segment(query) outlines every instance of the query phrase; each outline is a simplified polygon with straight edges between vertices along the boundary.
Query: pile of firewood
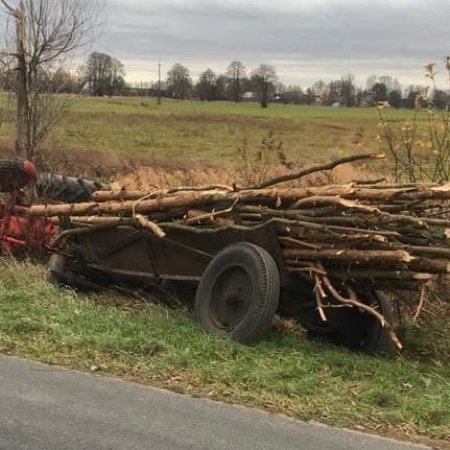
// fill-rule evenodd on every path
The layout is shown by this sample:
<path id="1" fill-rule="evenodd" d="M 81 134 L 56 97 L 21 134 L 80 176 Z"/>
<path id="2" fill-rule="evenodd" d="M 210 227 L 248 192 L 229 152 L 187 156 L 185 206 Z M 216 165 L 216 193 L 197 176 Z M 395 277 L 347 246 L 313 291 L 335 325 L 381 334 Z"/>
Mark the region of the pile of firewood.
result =
<path id="1" fill-rule="evenodd" d="M 189 227 L 197 232 L 226 227 L 253 227 L 270 221 L 277 230 L 288 271 L 308 278 L 314 282 L 319 312 L 325 317 L 324 311 L 331 301 L 366 309 L 383 321 L 383 317 L 375 310 L 359 301 L 352 287 L 360 283 L 370 283 L 391 288 L 411 289 L 420 291 L 419 310 L 423 301 L 425 285 L 450 271 L 450 184 L 422 184 L 396 185 L 356 182 L 345 185 L 331 185 L 312 187 L 278 187 L 280 183 L 296 179 L 319 170 L 328 170 L 340 164 L 367 158 L 380 158 L 382 155 L 356 155 L 253 186 L 210 186 L 184 187 L 146 192 L 122 190 L 96 192 L 89 203 L 49 205 L 36 205 L 31 208 L 31 214 L 50 217 L 57 222 L 63 216 L 70 217 L 72 222 L 87 225 L 134 221 L 163 238 L 168 227 Z"/>

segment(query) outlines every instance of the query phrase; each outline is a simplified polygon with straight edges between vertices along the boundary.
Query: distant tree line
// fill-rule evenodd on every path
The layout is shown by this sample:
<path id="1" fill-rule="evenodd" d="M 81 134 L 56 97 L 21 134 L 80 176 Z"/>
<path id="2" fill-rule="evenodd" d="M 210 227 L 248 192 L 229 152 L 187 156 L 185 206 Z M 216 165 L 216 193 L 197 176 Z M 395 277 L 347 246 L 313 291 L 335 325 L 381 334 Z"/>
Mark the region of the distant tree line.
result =
<path id="1" fill-rule="evenodd" d="M 411 85 L 405 88 L 401 86 L 397 79 L 389 76 L 379 76 L 373 75 L 369 77 L 365 88 L 357 87 L 353 75 L 346 75 L 326 83 L 320 80 L 305 89 L 297 85 L 285 85 L 278 81 L 275 67 L 267 64 L 262 64 L 256 69 L 247 74 L 245 66 L 239 61 L 232 61 L 224 74 L 216 74 L 210 67 L 201 73 L 196 84 L 192 80 L 188 68 L 177 63 L 173 65 L 167 74 L 166 80 L 162 82 L 160 93 L 158 83 L 154 83 L 148 88 L 147 95 L 179 99 L 188 99 L 193 98 L 208 101 L 226 100 L 236 102 L 247 101 L 259 101 L 262 107 L 266 107 L 271 102 L 287 104 L 318 104 L 326 106 L 344 106 L 348 107 L 371 106 L 387 101 L 392 108 L 411 108 L 423 107 L 430 103 L 438 109 L 445 109 L 448 99 L 448 93 L 442 90 L 435 89 L 430 93 L 424 93 L 423 87 Z M 133 88 L 128 91 L 133 93 Z"/>
<path id="2" fill-rule="evenodd" d="M 144 88 L 130 86 L 125 81 L 125 68 L 121 61 L 105 53 L 93 52 L 89 56 L 85 65 L 74 72 L 60 68 L 48 77 L 53 92 L 70 93 L 84 92 L 94 96 L 133 95 L 145 95 L 163 98 L 180 99 L 198 99 L 204 101 L 258 101 L 264 109 L 272 102 L 287 104 L 296 104 L 355 107 L 376 105 L 380 102 L 388 102 L 392 108 L 414 108 L 423 107 L 430 103 L 438 109 L 444 109 L 448 101 L 448 93 L 442 90 L 435 89 L 430 93 L 424 93 L 421 87 L 412 85 L 405 88 L 401 86 L 397 79 L 389 76 L 370 76 L 364 89 L 356 85 L 353 75 L 346 75 L 328 82 L 320 80 L 304 89 L 297 85 L 285 85 L 279 81 L 275 67 L 269 64 L 260 64 L 256 69 L 248 70 L 241 61 L 232 61 L 223 73 L 216 73 L 210 68 L 205 69 L 194 82 L 187 67 L 179 63 L 173 64 L 162 81 L 157 81 L 149 84 Z M 14 73 L 0 70 L 0 83 L 6 91 L 14 78 Z"/>
<path id="3" fill-rule="evenodd" d="M 206 101 L 228 100 L 240 103 L 246 95 L 249 100 L 258 100 L 263 108 L 267 107 L 270 101 L 274 101 L 278 88 L 278 79 L 275 68 L 268 64 L 262 64 L 248 74 L 245 66 L 239 61 L 232 61 L 228 66 L 224 74 L 216 74 L 210 67 L 200 74 L 196 83 L 193 82 L 188 68 L 178 63 L 174 64 L 167 73 L 166 79 L 162 84 L 160 95 L 167 98 L 182 99 L 194 98 Z M 159 83 L 154 83 L 149 90 L 150 95 L 154 95 L 159 89 Z"/>
<path id="4" fill-rule="evenodd" d="M 50 68 L 41 71 L 40 77 L 45 78 L 48 91 L 52 93 L 59 93 L 74 94 L 82 92 L 88 93 L 94 96 L 102 96 L 123 95 L 127 95 L 127 87 L 125 81 L 125 71 L 123 63 L 109 55 L 104 53 L 94 52 L 88 56 L 86 64 L 73 71 L 59 66 L 55 71 Z M 16 81 L 16 71 L 15 67 L 2 70 L 0 65 L 0 87 L 4 90 L 13 92 Z"/>

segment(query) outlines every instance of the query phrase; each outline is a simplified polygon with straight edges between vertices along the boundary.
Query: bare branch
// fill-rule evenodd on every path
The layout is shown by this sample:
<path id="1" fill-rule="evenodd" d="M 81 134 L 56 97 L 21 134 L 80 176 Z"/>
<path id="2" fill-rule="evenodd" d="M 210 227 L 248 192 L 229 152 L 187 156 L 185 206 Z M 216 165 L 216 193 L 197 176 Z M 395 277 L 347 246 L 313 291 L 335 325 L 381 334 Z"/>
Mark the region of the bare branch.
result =
<path id="1" fill-rule="evenodd" d="M 416 311 L 413 318 L 413 323 L 415 323 L 420 315 L 421 311 L 422 311 L 426 296 L 426 289 L 427 289 L 425 284 L 423 284 L 420 289 L 419 294 L 419 299 Z"/>
<path id="2" fill-rule="evenodd" d="M 17 14 L 17 13 L 16 9 L 9 5 L 6 1 L 7 0 L 0 0 L 0 1 L 11 15 L 16 16 Z"/>
<path id="3" fill-rule="evenodd" d="M 253 189 L 264 188 L 276 185 L 285 182 L 290 181 L 301 178 L 307 175 L 317 172 L 327 170 L 331 170 L 337 166 L 346 163 L 348 163 L 366 159 L 381 159 L 385 158 L 385 154 L 358 154 L 345 157 L 339 159 L 323 165 L 316 166 L 302 170 L 298 172 L 281 176 L 268 180 L 257 185 L 249 186 L 243 189 Z"/>
<path id="4" fill-rule="evenodd" d="M 316 276 L 322 280 L 324 286 L 337 301 L 343 304 L 348 305 L 359 308 L 361 310 L 368 313 L 376 318 L 380 323 L 382 327 L 386 329 L 389 335 L 396 347 L 400 350 L 402 349 L 402 344 L 397 336 L 393 327 L 385 318 L 382 314 L 377 311 L 372 307 L 358 300 L 357 300 L 356 296 L 353 291 L 349 288 L 350 299 L 343 297 L 333 285 L 327 276 L 321 276 L 323 277 Z M 319 263 L 318 267 L 322 270 L 325 270 Z"/>
<path id="5" fill-rule="evenodd" d="M 99 2 L 95 0 L 21 0 L 15 9 L 5 0 L 0 1 L 13 19 L 6 26 L 4 36 L 15 33 L 15 49 L 4 48 L 0 55 L 0 64 L 5 65 L 9 57 L 14 63 L 15 77 L 14 88 L 17 100 L 17 121 L 16 154 L 24 157 L 31 158 L 54 125 L 61 117 L 72 101 L 69 96 L 54 96 L 57 92 L 54 87 L 54 76 L 66 61 L 91 41 L 99 21 L 100 11 L 97 7 Z"/>

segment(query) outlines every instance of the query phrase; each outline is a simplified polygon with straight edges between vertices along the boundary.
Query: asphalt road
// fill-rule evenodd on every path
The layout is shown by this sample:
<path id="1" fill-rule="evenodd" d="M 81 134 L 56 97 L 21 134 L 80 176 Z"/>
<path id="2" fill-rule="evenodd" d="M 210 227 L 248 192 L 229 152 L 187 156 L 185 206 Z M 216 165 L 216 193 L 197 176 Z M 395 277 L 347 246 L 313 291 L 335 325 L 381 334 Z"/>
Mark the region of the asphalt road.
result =
<path id="1" fill-rule="evenodd" d="M 317 424 L 299 422 L 279 415 L 192 398 L 128 382 L 76 372 L 0 355 L 0 450 L 7 450 L 158 450 L 180 450 L 191 449 L 212 450 L 227 449 L 250 450 L 320 450 L 324 449 L 343 450 L 416 450 L 425 448 L 344 430 L 339 430 Z"/>

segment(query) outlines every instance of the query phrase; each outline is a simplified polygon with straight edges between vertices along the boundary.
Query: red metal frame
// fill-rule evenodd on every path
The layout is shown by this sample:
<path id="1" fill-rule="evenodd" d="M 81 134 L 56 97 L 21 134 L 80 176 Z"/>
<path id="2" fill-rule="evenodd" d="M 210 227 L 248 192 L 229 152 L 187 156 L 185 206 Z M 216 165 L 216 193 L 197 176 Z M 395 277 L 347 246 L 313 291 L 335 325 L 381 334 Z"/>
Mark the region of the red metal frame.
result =
<path id="1" fill-rule="evenodd" d="M 58 233 L 58 227 L 44 218 L 36 217 L 31 216 L 28 208 L 21 206 L 4 207 L 0 212 L 0 254 L 18 256 L 41 256 L 46 254 L 49 250 L 50 239 Z"/>
<path id="2" fill-rule="evenodd" d="M 32 186 L 36 182 L 37 176 L 37 172 L 33 164 L 28 161 L 22 162 L 22 171 L 19 171 L 16 183 L 9 178 L 7 184 L 5 180 L 3 188 L 10 190 L 6 193 L 7 200 L 4 205 L 0 203 L 0 254 L 20 257 L 27 256 L 38 257 L 43 256 L 48 253 L 50 241 L 54 235 L 58 234 L 58 228 L 45 218 L 31 216 L 28 208 L 22 205 L 24 194 L 20 188 Z"/>

